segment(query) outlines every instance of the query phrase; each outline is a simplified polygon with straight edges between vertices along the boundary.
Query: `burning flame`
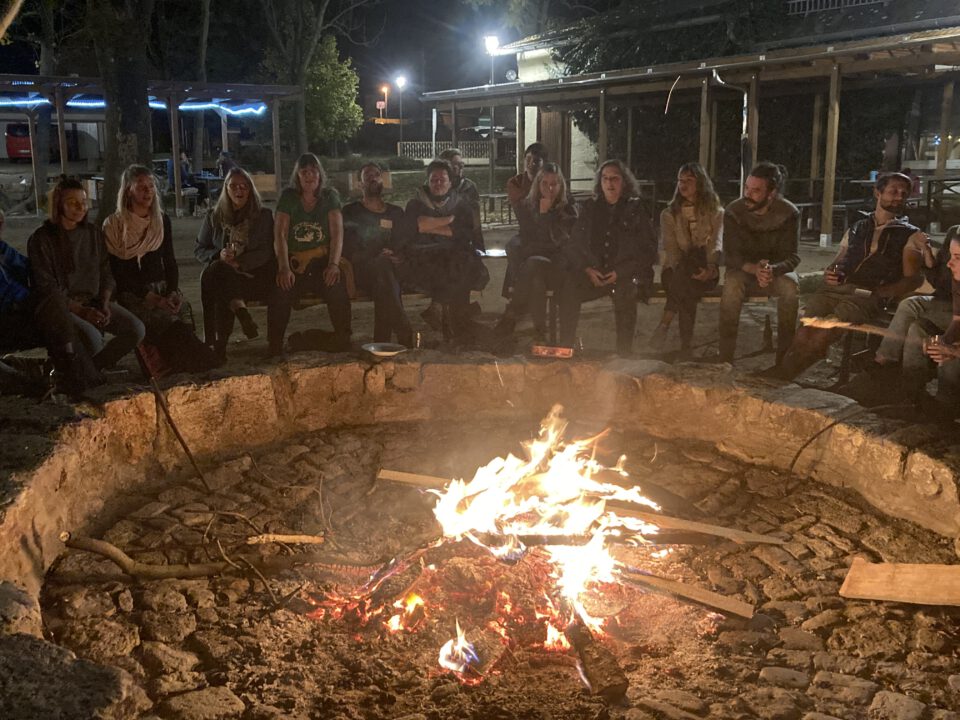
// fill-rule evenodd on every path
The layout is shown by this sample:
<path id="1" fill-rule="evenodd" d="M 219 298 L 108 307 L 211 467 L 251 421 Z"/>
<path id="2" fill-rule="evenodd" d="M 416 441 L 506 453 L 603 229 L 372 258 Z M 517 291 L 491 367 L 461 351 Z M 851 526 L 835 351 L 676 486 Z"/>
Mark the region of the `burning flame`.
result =
<path id="1" fill-rule="evenodd" d="M 405 598 L 394 603 L 394 607 L 402 611 L 395 614 L 390 617 L 385 624 L 387 628 L 392 634 L 404 630 L 411 630 L 415 628 L 425 616 L 425 603 L 423 599 L 415 593 L 411 592 Z"/>
<path id="2" fill-rule="evenodd" d="M 557 404 L 544 421 L 538 439 L 525 444 L 528 458 L 524 460 L 511 455 L 496 459 L 479 469 L 471 481 L 454 480 L 442 491 L 433 491 L 439 496 L 433 511 L 447 538 L 466 538 L 489 549 L 496 556 L 512 555 L 525 549 L 521 538 L 539 537 L 555 569 L 556 587 L 566 605 L 588 625 L 597 630 L 601 622 L 589 616 L 582 603 L 582 596 L 593 583 L 614 581 L 617 563 L 607 550 L 610 539 L 629 539 L 656 532 L 656 528 L 635 518 L 623 517 L 606 510 L 606 501 L 618 500 L 659 509 L 657 505 L 641 494 L 638 488 L 622 481 L 629 476 L 622 468 L 625 458 L 621 457 L 614 468 L 605 468 L 596 459 L 596 444 L 602 435 L 578 441 L 564 442 L 563 437 L 567 424 L 561 416 L 562 408 Z M 563 542 L 561 538 L 578 538 L 579 542 Z M 603 482 L 604 477 L 622 482 Z"/>
<path id="3" fill-rule="evenodd" d="M 456 638 L 448 640 L 441 648 L 438 661 L 441 666 L 458 674 L 462 674 L 472 665 L 478 663 L 479 659 L 472 644 L 468 642 L 464 633 L 456 619 Z"/>

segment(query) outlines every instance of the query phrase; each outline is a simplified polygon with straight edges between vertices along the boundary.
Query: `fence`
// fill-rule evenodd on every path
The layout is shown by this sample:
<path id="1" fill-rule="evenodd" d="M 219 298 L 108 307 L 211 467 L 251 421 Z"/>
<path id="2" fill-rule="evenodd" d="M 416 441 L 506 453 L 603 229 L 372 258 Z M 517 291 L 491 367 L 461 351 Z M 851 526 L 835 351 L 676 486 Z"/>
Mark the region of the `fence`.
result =
<path id="1" fill-rule="evenodd" d="M 453 147 L 457 147 L 465 160 L 474 159 L 488 159 L 490 155 L 490 141 L 462 141 L 455 145 L 449 141 L 438 141 L 435 145 L 430 141 L 405 141 L 398 144 L 398 155 L 423 160 L 430 160 L 444 150 Z"/>
<path id="2" fill-rule="evenodd" d="M 786 0 L 787 12 L 790 15 L 804 15 L 810 13 L 845 9 L 850 8 L 868 5 L 879 4 L 888 2 L 888 0 Z"/>

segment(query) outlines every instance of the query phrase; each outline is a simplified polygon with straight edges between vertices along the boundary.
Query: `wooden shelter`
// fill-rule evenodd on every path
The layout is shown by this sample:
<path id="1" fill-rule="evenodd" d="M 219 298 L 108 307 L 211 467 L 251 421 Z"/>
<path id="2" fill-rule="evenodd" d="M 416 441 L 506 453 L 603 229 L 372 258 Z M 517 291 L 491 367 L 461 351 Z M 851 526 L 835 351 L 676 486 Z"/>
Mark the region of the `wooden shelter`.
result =
<path id="1" fill-rule="evenodd" d="M 646 97 L 672 94 L 673 101 L 699 99 L 699 161 L 713 173 L 716 166 L 717 97 L 743 97 L 742 166 L 749 167 L 757 157 L 761 94 L 814 96 L 810 178 L 823 178 L 820 242 L 829 245 L 831 235 L 842 90 L 872 87 L 898 89 L 932 85 L 941 89 L 940 139 L 949 137 L 955 85 L 960 73 L 960 25 L 931 30 L 852 41 L 778 49 L 755 54 L 724 57 L 564 77 L 533 82 L 516 82 L 425 93 L 422 101 L 452 116 L 455 143 L 457 111 L 485 106 L 512 106 L 517 114 L 517 164 L 522 168 L 522 149 L 535 138 L 545 143 L 569 175 L 571 111 L 594 107 L 599 118 L 597 157 L 601 163 L 607 156 L 609 130 L 606 119 L 609 106 L 614 103 L 628 108 L 627 156 L 631 157 L 633 113 Z M 935 177 L 945 176 L 948 142 L 939 143 Z M 531 134 L 526 128 L 526 107 L 537 107 L 537 129 Z"/>

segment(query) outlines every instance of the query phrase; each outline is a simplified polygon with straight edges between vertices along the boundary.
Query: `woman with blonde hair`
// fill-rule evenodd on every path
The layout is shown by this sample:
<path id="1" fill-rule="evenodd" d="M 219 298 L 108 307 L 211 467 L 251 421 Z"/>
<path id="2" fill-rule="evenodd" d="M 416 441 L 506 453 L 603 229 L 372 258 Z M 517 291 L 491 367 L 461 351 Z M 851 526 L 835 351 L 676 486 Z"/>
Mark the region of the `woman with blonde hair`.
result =
<path id="1" fill-rule="evenodd" d="M 191 309 L 179 289 L 179 272 L 174 253 L 171 221 L 161 210 L 154 174 L 150 169 L 139 165 L 131 165 L 123 173 L 118 194 L 116 211 L 104 221 L 103 232 L 113 274 L 116 280 L 118 301 L 140 319 L 146 327 L 146 341 L 158 351 L 162 362 L 147 370 L 155 374 L 182 371 L 203 371 L 217 365 L 214 355 L 193 333 Z"/>
<path id="2" fill-rule="evenodd" d="M 262 206 L 261 198 L 249 173 L 236 165 L 227 172 L 222 191 L 213 210 L 207 214 L 196 241 L 195 256 L 204 265 L 200 286 L 205 341 L 223 361 L 226 357 L 226 346 L 234 325 L 234 318 L 238 319 L 246 338 L 256 338 L 260 333 L 245 304 L 248 299 L 271 300 L 276 272 L 273 245 L 273 217 L 270 210 Z"/>
<path id="3" fill-rule="evenodd" d="M 719 257 L 722 246 L 723 208 L 708 175 L 699 163 L 692 162 L 682 165 L 678 172 L 676 188 L 671 203 L 661 212 L 660 229 L 665 258 L 661 275 L 661 284 L 665 290 L 667 299 L 661 321 L 651 337 L 651 344 L 663 345 L 674 315 L 679 314 L 679 325 L 682 355 L 689 355 L 699 300 L 704 293 L 716 287 L 719 277 Z"/>
<path id="4" fill-rule="evenodd" d="M 546 333 L 546 291 L 558 287 L 559 273 L 563 270 L 562 261 L 563 251 L 577 218 L 576 207 L 568 200 L 566 182 L 557 163 L 545 163 L 536 174 L 527 197 L 516 205 L 520 240 L 516 252 L 516 277 L 511 300 L 497 327 L 499 333 L 507 335 L 513 332 L 517 319 L 529 310 L 533 321 L 535 342 L 542 340 Z"/>
<path id="5" fill-rule="evenodd" d="M 268 311 L 268 343 L 270 356 L 282 355 L 283 341 L 292 305 L 305 292 L 313 291 L 321 295 L 325 302 L 334 330 L 333 337 L 325 349 L 339 351 L 349 349 L 351 332 L 351 305 L 340 264 L 343 248 L 343 222 L 340 197 L 334 188 L 328 187 L 322 165 L 315 154 L 305 153 L 299 157 L 287 187 L 278 201 L 274 225 L 274 249 L 277 261 L 276 283 L 279 289 Z"/>

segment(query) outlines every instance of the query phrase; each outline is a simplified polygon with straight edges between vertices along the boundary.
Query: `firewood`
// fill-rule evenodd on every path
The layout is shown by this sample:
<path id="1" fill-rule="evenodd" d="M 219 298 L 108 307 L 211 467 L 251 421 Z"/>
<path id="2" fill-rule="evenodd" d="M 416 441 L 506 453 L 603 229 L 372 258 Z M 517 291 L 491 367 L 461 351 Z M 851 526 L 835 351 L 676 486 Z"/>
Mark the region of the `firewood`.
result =
<path id="1" fill-rule="evenodd" d="M 691 585 L 649 574 L 628 571 L 622 573 L 621 577 L 629 583 L 661 591 L 714 608 L 720 611 L 752 619 L 755 608 L 750 604 Z"/>
<path id="2" fill-rule="evenodd" d="M 277 534 L 262 534 L 246 538 L 246 545 L 255 545 L 275 543 L 302 544 L 306 544 L 317 545 L 324 544 L 325 540 L 324 536 L 305 535 L 295 534 L 291 535 Z"/>
<path id="3" fill-rule="evenodd" d="M 564 632 L 572 647 L 576 649 L 581 662 L 583 674 L 589 685 L 592 693 L 602 697 L 609 702 L 617 702 L 625 696 L 629 685 L 629 681 L 616 658 L 608 648 L 596 641 L 588 629 L 578 623 L 572 623 Z"/>
<path id="4" fill-rule="evenodd" d="M 839 592 L 842 597 L 930 605 L 960 606 L 960 565 L 888 563 L 871 563 L 859 557 L 855 557 Z"/>

